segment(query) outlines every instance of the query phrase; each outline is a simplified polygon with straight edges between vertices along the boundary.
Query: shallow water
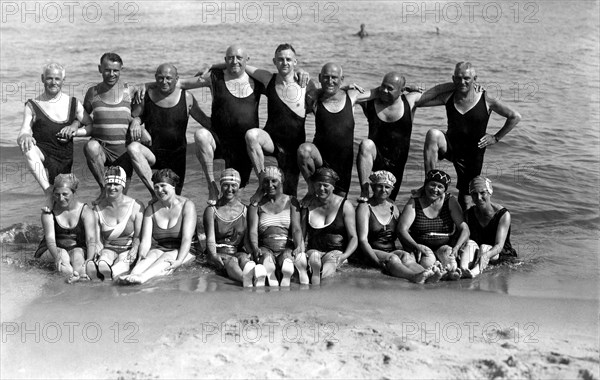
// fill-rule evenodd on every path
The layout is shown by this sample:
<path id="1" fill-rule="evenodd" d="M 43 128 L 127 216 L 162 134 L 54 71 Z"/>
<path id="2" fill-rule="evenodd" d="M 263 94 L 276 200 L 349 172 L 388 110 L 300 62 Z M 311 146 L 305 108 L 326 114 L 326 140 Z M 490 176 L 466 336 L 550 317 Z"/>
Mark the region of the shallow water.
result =
<path id="1" fill-rule="evenodd" d="M 2 30 L 0 75 L 3 83 L 0 122 L 1 168 L 0 199 L 2 242 L 12 242 L 10 232 L 18 222 L 39 227 L 40 190 L 25 167 L 15 141 L 21 121 L 23 102 L 40 92 L 39 67 L 53 59 L 67 66 L 67 91 L 81 100 L 88 86 L 100 80 L 96 65 L 103 51 L 116 50 L 126 62 L 122 78 L 132 84 L 151 80 L 156 65 L 167 60 L 176 64 L 182 76 L 192 75 L 205 63 L 220 62 L 226 45 L 240 41 L 249 50 L 252 64 L 273 69 L 270 58 L 276 44 L 290 41 L 296 48 L 300 65 L 314 76 L 325 61 L 338 61 L 345 69 L 346 82 L 376 87 L 384 73 L 394 69 L 405 73 L 408 82 L 428 87 L 450 79 L 455 62 L 469 59 L 478 70 L 479 81 L 486 85 L 488 92 L 515 107 L 524 116 L 520 124 L 498 144 L 487 151 L 484 172 L 494 183 L 494 201 L 506 206 L 512 213 L 512 241 L 523 261 L 522 265 L 496 269 L 477 280 L 434 286 L 500 292 L 518 296 L 597 299 L 599 198 L 598 185 L 599 141 L 598 1 L 544 2 L 482 2 L 474 8 L 471 19 L 463 2 L 427 2 L 429 13 L 423 12 L 423 2 L 282 2 L 273 9 L 273 19 L 269 19 L 267 6 L 259 2 L 263 16 L 257 19 L 242 4 L 237 16 L 208 8 L 213 2 L 171 2 L 137 1 L 132 9 L 119 2 L 119 17 L 109 3 L 99 2 L 103 14 L 95 23 L 75 13 L 71 23 L 65 12 L 58 22 L 47 22 L 53 16 L 44 14 L 36 24 L 32 16 L 6 15 L 0 26 Z M 437 108 L 417 110 L 408 162 L 398 202 L 402 208 L 409 191 L 423 181 L 421 147 L 427 130 L 432 127 L 446 128 L 444 109 Z M 139 291 L 153 291 L 168 288 L 241 291 L 207 269 L 186 271 L 141 287 Z M 414 289 L 411 284 L 382 276 L 375 270 L 349 269 L 339 275 L 343 283 L 358 287 L 396 286 L 403 290 Z M 195 202 L 200 216 L 205 205 L 205 183 L 191 146 L 188 150 L 188 176 L 183 193 Z M 75 173 L 84 180 L 79 195 L 89 202 L 96 194 L 95 182 L 85 167 L 79 143 L 76 147 Z M 356 109 L 355 149 L 367 132 L 365 117 Z M 193 91 L 206 113 L 210 112 L 210 96 L 206 90 Z M 146 191 L 136 178 L 130 195 L 147 200 Z M 14 246 L 2 244 L 3 259 L 21 255 Z M 371 36 L 362 40 L 351 35 L 365 22 Z M 488 130 L 498 131 L 504 120 L 493 114 Z M 300 6 L 301 16 L 297 22 L 291 22 L 292 12 L 283 17 L 283 6 L 290 12 Z M 314 120 L 310 115 L 307 122 L 307 139 L 312 140 Z M 354 173 L 350 200 L 358 195 L 357 177 Z M 254 179 L 241 197 L 246 201 L 256 185 Z M 91 293 L 115 291 L 93 284 Z M 192 121 L 188 129 L 188 142 L 198 125 Z M 266 100 L 262 100 L 261 115 L 265 115 Z M 137 292 L 129 287 L 118 291 Z M 497 20 L 493 10 L 502 11 Z M 306 190 L 301 180 L 300 195 Z M 461 11 L 460 18 L 455 13 L 457 5 Z M 444 162 L 450 174 L 455 171 Z M 23 270 L 10 264 L 10 270 Z"/>

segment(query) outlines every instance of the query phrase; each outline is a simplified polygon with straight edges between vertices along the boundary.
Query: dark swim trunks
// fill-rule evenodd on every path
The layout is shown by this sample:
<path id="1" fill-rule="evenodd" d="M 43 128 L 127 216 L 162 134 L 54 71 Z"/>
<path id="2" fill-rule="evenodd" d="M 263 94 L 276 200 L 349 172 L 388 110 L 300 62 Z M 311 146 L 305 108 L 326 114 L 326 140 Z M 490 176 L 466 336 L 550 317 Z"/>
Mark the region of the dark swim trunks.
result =
<path id="1" fill-rule="evenodd" d="M 389 198 L 395 200 L 399 191 L 403 177 L 404 169 L 408 158 L 412 128 L 412 115 L 409 103 L 404 95 L 400 95 L 404 106 L 404 114 L 400 119 L 394 122 L 387 122 L 383 121 L 378 117 L 374 99 L 369 101 L 363 106 L 364 113 L 368 120 L 369 126 L 369 131 L 368 138 L 374 142 L 377 150 L 377 155 L 373 165 L 373 171 L 382 170 L 386 170 L 392 173 L 396 178 L 396 182 Z"/>
<path id="2" fill-rule="evenodd" d="M 323 161 L 323 165 L 336 171 L 340 178 L 336 185 L 336 193 L 343 192 L 348 193 L 351 181 L 352 171 L 354 160 L 354 155 L 353 151 L 354 145 L 354 129 L 355 125 L 351 100 L 346 92 L 346 102 L 344 108 L 340 111 L 336 113 L 332 113 L 327 110 L 320 100 L 317 103 L 317 109 L 315 113 L 315 135 L 313 143 L 318 149 Z"/>
<path id="3" fill-rule="evenodd" d="M 60 123 L 50 119 L 48 115 L 33 100 L 29 99 L 25 104 L 30 106 L 35 116 L 35 120 L 32 126 L 32 135 L 36 142 L 36 145 L 40 150 L 44 156 L 44 166 L 48 172 L 48 180 L 50 184 L 54 184 L 54 178 L 59 174 L 66 174 L 71 173 L 73 161 L 73 139 L 66 142 L 60 142 L 57 138 L 56 134 L 62 129 L 72 124 L 76 117 L 77 101 L 75 98 L 70 98 L 69 111 L 66 121 Z"/>
<path id="4" fill-rule="evenodd" d="M 217 145 L 214 157 L 224 159 L 227 168 L 234 168 L 240 173 L 241 179 L 240 187 L 244 187 L 248 182 L 252 168 L 252 164 L 247 152 L 245 137 L 245 133 L 250 129 L 259 127 L 258 109 L 260 97 L 264 92 L 264 87 L 259 81 L 254 81 L 254 92 L 246 98 L 237 98 L 226 88 L 223 70 L 212 70 L 211 77 L 213 92 L 212 111 L 211 118 L 213 129 L 212 133 Z"/>
<path id="5" fill-rule="evenodd" d="M 296 196 L 299 176 L 300 171 L 297 162 L 297 150 L 301 144 L 305 142 L 306 138 L 305 131 L 305 117 L 301 117 L 291 110 L 280 98 L 276 91 L 275 86 L 277 74 L 273 74 L 272 78 L 268 84 L 266 91 L 266 95 L 268 99 L 268 118 L 265 126 L 264 131 L 268 133 L 274 143 L 275 149 L 273 154 L 277 159 L 278 165 L 286 174 L 283 186 L 283 192 L 286 194 Z"/>
<path id="6" fill-rule="evenodd" d="M 490 115 L 487 109 L 485 98 L 485 92 L 483 92 L 480 99 L 476 105 L 464 114 L 461 114 L 454 105 L 454 92 L 445 104 L 448 123 L 448 129 L 445 135 L 447 146 L 447 152 L 443 157 L 453 162 L 457 173 L 457 189 L 464 194 L 468 194 L 468 184 L 475 177 L 481 174 L 485 152 L 485 148 L 482 149 L 478 148 L 478 142 L 486 133 L 488 123 Z"/>
<path id="7" fill-rule="evenodd" d="M 189 117 L 187 109 L 186 94 L 185 90 L 181 90 L 179 102 L 175 106 L 168 108 L 159 107 L 152 101 L 147 91 L 144 101 L 144 111 L 142 119 L 152 139 L 152 145 L 150 149 L 155 156 L 156 161 L 152 168 L 155 169 L 161 169 L 168 168 L 172 170 L 180 177 L 180 181 L 176 189 L 176 194 L 180 195 L 185 180 L 186 168 L 186 151 L 187 147 L 186 132 Z"/>

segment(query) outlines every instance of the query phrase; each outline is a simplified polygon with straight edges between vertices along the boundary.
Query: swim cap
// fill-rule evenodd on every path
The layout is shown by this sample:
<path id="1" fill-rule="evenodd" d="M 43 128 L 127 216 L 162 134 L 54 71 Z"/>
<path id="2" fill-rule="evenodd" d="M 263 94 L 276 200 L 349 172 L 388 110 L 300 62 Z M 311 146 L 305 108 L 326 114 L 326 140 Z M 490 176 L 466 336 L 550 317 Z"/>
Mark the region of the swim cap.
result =
<path id="1" fill-rule="evenodd" d="M 382 170 L 378 171 L 376 171 L 372 173 L 369 177 L 369 181 L 370 180 L 372 184 L 382 184 L 387 185 L 393 187 L 396 181 L 396 179 L 394 175 L 388 171 Z"/>
<path id="2" fill-rule="evenodd" d="M 315 173 L 310 178 L 312 182 L 324 182 L 333 185 L 339 180 L 338 174 L 332 169 L 324 167 L 319 167 L 321 168 L 316 169 Z"/>
<path id="3" fill-rule="evenodd" d="M 280 180 L 278 181 L 283 181 L 283 174 L 280 168 L 276 166 L 268 166 L 264 168 L 264 178 L 272 178 Z"/>
<path id="4" fill-rule="evenodd" d="M 424 183 L 425 185 L 429 182 L 432 181 L 438 182 L 443 184 L 445 188 L 445 190 L 447 190 L 449 185 L 451 182 L 451 177 L 446 173 L 444 171 L 433 169 L 428 172 L 425 179 Z"/>
<path id="5" fill-rule="evenodd" d="M 107 184 L 112 183 L 124 186 L 125 188 L 126 182 L 126 175 L 125 171 L 122 167 L 118 166 L 111 166 L 105 169 L 105 183 Z"/>
<path id="6" fill-rule="evenodd" d="M 151 179 L 154 184 L 161 183 L 167 183 L 175 187 L 179 184 L 180 180 L 179 176 L 170 169 L 161 169 L 157 171 L 153 174 Z"/>
<path id="7" fill-rule="evenodd" d="M 232 168 L 226 168 L 221 172 L 220 183 L 221 185 L 225 183 L 235 183 L 239 186 L 241 183 L 241 179 L 240 175 L 238 171 Z"/>
<path id="8" fill-rule="evenodd" d="M 493 194 L 493 190 L 491 181 L 487 178 L 482 176 L 477 176 L 470 181 L 469 186 L 469 193 L 478 192 L 478 189 L 482 189 L 486 190 L 491 196 Z"/>
<path id="9" fill-rule="evenodd" d="M 74 174 L 70 173 L 66 174 L 59 174 L 55 177 L 54 182 L 54 188 L 67 187 L 71 189 L 74 193 L 76 191 L 78 187 L 79 181 Z"/>

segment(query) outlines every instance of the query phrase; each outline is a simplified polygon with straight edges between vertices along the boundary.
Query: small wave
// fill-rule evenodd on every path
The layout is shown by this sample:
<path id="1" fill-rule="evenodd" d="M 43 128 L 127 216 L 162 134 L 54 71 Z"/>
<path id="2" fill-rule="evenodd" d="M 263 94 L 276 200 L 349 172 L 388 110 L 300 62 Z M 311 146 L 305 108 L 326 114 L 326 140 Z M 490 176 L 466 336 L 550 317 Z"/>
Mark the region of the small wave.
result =
<path id="1" fill-rule="evenodd" d="M 43 228 L 38 225 L 26 223 L 18 223 L 0 230 L 0 243 L 5 244 L 29 244 L 38 243 L 44 236 Z"/>

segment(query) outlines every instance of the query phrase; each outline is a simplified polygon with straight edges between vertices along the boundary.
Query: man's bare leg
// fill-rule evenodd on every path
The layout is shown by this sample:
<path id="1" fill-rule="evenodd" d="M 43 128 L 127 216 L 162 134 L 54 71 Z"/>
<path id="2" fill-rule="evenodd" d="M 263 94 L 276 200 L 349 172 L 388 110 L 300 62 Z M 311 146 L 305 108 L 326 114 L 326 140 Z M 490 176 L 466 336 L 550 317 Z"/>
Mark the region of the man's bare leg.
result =
<path id="1" fill-rule="evenodd" d="M 300 203 L 305 204 L 312 198 L 313 194 L 310 178 L 317 168 L 321 167 L 323 164 L 322 158 L 319 151 L 313 143 L 304 143 L 298 148 L 297 155 L 298 163 L 300 171 L 308 186 L 308 190 L 307 193 Z"/>
<path id="2" fill-rule="evenodd" d="M 54 201 L 51 187 L 50 185 L 48 172 L 43 163 L 45 159 L 44 155 L 37 146 L 33 146 L 28 152 L 24 153 L 25 158 L 28 168 L 44 192 L 45 196 L 45 205 L 44 209 L 48 211 L 52 210 Z"/>
<path id="3" fill-rule="evenodd" d="M 368 178 L 372 171 L 374 162 L 377 153 L 375 143 L 369 139 L 365 139 L 360 144 L 357 156 L 357 168 L 359 181 L 361 189 L 361 193 L 358 202 L 367 201 L 369 197 L 369 183 Z"/>
<path id="4" fill-rule="evenodd" d="M 148 190 L 152 198 L 151 203 L 152 203 L 158 199 L 153 189 L 153 184 L 151 180 L 152 174 L 151 166 L 156 162 L 156 158 L 152 152 L 145 146 L 137 142 L 131 142 L 127 148 L 128 154 L 130 155 L 132 164 L 135 171 L 138 175 L 142 182 Z"/>
<path id="5" fill-rule="evenodd" d="M 447 149 L 447 145 L 444 133 L 437 129 L 431 129 L 427 132 L 424 147 L 424 159 L 425 173 L 437 168 L 438 159 L 446 153 Z"/>
<path id="6" fill-rule="evenodd" d="M 216 149 L 216 143 L 211 133 L 205 129 L 198 129 L 194 135 L 194 139 L 196 155 L 200 163 L 208 184 L 208 189 L 209 193 L 208 200 L 208 204 L 216 204 L 219 194 L 219 187 L 214 178 L 214 153 Z"/>
<path id="7" fill-rule="evenodd" d="M 262 188 L 262 178 L 264 170 L 264 153 L 273 153 L 275 148 L 272 140 L 267 132 L 259 128 L 254 128 L 247 131 L 245 136 L 247 151 L 253 166 L 254 171 L 258 179 L 258 186 L 256 192 L 250 197 L 250 203 L 254 204 L 259 202 L 263 195 Z"/>
<path id="8" fill-rule="evenodd" d="M 89 140 L 84 147 L 84 155 L 85 155 L 88 167 L 94 177 L 100 188 L 100 194 L 93 203 L 97 203 L 104 195 L 105 191 L 104 174 L 104 164 L 106 161 L 106 156 L 103 148 L 98 141 L 94 140 Z"/>

